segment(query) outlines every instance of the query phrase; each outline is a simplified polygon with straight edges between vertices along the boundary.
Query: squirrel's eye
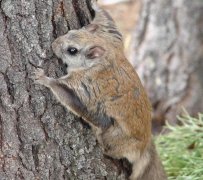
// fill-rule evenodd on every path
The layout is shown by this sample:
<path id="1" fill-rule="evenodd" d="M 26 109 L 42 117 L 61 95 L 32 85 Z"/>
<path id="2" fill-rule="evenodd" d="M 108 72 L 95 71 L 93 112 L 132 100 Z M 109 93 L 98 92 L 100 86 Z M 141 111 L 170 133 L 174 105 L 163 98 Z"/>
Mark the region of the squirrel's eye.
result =
<path id="1" fill-rule="evenodd" d="M 69 47 L 67 50 L 70 55 L 75 55 L 79 52 L 78 51 L 77 49 L 73 47 Z"/>

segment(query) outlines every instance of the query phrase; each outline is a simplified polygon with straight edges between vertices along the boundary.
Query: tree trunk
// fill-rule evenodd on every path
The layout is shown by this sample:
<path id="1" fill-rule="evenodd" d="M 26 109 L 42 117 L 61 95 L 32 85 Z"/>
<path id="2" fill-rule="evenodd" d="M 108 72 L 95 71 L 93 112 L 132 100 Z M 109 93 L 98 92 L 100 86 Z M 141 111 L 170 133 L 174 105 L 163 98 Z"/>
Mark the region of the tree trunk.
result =
<path id="1" fill-rule="evenodd" d="M 35 0 L 31 1 L 27 0 L 0 0 L 0 180 L 12 180 L 24 179 L 29 180 L 44 179 L 54 179 L 58 180 L 65 179 L 125 179 L 122 173 L 119 175 L 118 169 L 112 162 L 104 157 L 89 127 L 82 125 L 80 119 L 74 116 L 58 103 L 49 90 L 33 83 L 31 76 L 34 70 L 38 67 L 42 67 L 48 75 L 55 77 L 63 75 L 63 68 L 54 55 L 51 49 L 51 44 L 55 38 L 65 33 L 70 29 L 76 29 L 89 23 L 94 14 L 88 0 Z"/>
<path id="2" fill-rule="evenodd" d="M 199 112 L 203 112 L 203 103 L 202 99 L 203 95 L 203 18 L 203 0 L 197 0 L 193 1 L 189 0 L 143 0 L 139 23 L 136 28 L 133 39 L 131 49 L 132 54 L 131 58 L 131 62 L 135 67 L 145 86 L 151 99 L 154 110 L 154 114 L 153 119 L 157 124 L 163 124 L 165 119 L 174 124 L 178 122 L 176 116 L 181 113 L 183 106 L 191 114 L 195 115 Z"/>

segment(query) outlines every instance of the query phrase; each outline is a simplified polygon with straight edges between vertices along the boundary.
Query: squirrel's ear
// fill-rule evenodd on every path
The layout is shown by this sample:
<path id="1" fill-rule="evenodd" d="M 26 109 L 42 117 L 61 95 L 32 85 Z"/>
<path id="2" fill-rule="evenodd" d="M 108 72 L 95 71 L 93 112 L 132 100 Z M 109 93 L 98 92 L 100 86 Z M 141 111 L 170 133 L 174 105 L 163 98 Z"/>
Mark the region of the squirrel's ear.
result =
<path id="1" fill-rule="evenodd" d="M 100 46 L 95 46 L 91 48 L 87 51 L 86 56 L 87 58 L 92 59 L 98 58 L 103 56 L 105 52 L 105 49 Z"/>
<path id="2" fill-rule="evenodd" d="M 86 26 L 85 25 L 84 29 L 92 33 L 96 32 L 99 27 L 97 24 L 90 24 Z"/>

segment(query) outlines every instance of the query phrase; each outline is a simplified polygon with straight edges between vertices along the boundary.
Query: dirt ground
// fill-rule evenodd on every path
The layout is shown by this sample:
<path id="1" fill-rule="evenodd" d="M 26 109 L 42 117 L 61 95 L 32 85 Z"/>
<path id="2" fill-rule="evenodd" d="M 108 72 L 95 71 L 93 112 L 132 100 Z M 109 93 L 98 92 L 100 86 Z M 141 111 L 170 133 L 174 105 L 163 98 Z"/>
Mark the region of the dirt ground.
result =
<path id="1" fill-rule="evenodd" d="M 138 20 L 139 17 L 140 3 L 141 5 L 140 0 L 131 0 L 127 2 L 116 3 L 118 4 L 106 5 L 102 5 L 104 4 L 100 3 L 104 9 L 106 9 L 111 15 L 115 21 L 124 38 L 125 52 L 127 52 L 129 48 L 129 45 L 130 43 L 133 30 L 135 29 L 136 23 Z"/>

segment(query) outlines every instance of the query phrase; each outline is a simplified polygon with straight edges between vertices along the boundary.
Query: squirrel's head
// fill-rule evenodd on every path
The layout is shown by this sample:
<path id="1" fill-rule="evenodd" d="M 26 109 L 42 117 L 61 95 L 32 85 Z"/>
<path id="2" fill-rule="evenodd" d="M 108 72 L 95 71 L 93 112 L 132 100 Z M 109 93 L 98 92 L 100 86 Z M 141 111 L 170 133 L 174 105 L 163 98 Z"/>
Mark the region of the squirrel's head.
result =
<path id="1" fill-rule="evenodd" d="M 92 25 L 85 28 L 83 28 L 79 30 L 72 30 L 67 33 L 67 34 L 56 39 L 52 44 L 52 48 L 54 52 L 58 57 L 62 59 L 63 63 L 67 64 L 67 71 L 73 71 L 81 69 L 87 69 L 99 64 L 105 65 L 104 66 L 109 64 L 109 56 L 116 56 L 115 51 L 115 46 L 114 48 L 110 42 L 109 44 L 109 38 L 107 37 L 98 36 L 98 34 L 93 32 L 97 29 L 97 25 Z"/>

